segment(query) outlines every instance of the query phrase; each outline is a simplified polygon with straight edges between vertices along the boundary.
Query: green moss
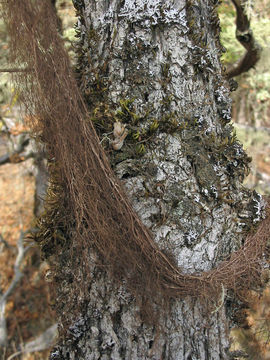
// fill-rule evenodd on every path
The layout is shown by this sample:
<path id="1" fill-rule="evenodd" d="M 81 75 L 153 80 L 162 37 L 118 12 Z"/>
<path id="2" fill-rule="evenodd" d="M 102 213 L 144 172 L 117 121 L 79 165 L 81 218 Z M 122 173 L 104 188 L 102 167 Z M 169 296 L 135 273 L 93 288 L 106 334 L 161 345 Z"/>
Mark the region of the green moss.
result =
<path id="1" fill-rule="evenodd" d="M 45 202 L 45 208 L 39 219 L 36 220 L 35 232 L 32 235 L 33 239 L 36 241 L 40 248 L 42 257 L 44 259 L 48 259 L 59 251 L 60 248 L 68 246 L 70 240 L 69 235 L 69 226 L 74 226 L 74 220 L 72 220 L 72 212 L 68 209 L 66 196 L 67 192 L 65 192 L 61 185 L 61 178 L 56 164 L 50 164 L 49 168 L 50 172 L 50 183 L 48 187 Z"/>

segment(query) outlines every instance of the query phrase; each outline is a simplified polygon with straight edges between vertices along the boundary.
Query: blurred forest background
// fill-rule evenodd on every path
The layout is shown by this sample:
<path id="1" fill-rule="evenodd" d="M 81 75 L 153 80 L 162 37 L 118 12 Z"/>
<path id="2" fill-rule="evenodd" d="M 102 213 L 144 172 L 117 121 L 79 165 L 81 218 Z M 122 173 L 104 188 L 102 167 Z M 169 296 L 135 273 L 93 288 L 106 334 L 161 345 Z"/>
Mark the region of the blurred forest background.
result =
<path id="1" fill-rule="evenodd" d="M 35 216 L 39 211 L 39 200 L 35 195 L 35 189 L 39 185 L 37 181 L 39 174 L 37 168 L 42 169 L 42 162 L 37 154 L 41 154 L 41 149 L 37 149 L 26 127 L 27 120 L 20 111 L 18 94 L 16 94 L 10 81 L 12 73 L 2 71 L 9 68 L 8 59 L 8 39 L 3 20 L 0 20 L 0 95 L 0 346 L 0 360 L 18 359 L 31 360 L 47 359 L 50 345 L 53 343 L 56 330 L 53 299 L 49 293 L 50 275 L 45 263 L 41 260 L 38 248 L 25 240 L 28 231 L 35 227 Z M 263 48 L 260 59 L 255 68 L 237 77 L 238 89 L 232 93 L 233 101 L 233 120 L 237 137 L 244 145 L 247 152 L 252 158 L 251 171 L 244 184 L 264 195 L 270 195 L 270 71 L 269 67 L 270 51 L 270 0 L 248 0 L 246 9 L 254 36 Z M 270 285 L 263 292 L 246 294 L 247 302 L 244 315 L 240 322 L 242 326 L 232 330 L 232 350 L 238 351 L 239 359 L 270 360 Z M 230 0 L 224 0 L 219 8 L 222 32 L 221 33 L 222 43 L 227 50 L 223 57 L 224 66 L 228 67 L 242 57 L 246 51 L 235 38 L 235 8 Z M 71 0 L 57 0 L 56 5 L 57 11 L 62 23 L 62 34 L 73 65 L 76 60 L 75 52 L 76 34 L 74 25 L 76 21 L 75 12 Z"/>

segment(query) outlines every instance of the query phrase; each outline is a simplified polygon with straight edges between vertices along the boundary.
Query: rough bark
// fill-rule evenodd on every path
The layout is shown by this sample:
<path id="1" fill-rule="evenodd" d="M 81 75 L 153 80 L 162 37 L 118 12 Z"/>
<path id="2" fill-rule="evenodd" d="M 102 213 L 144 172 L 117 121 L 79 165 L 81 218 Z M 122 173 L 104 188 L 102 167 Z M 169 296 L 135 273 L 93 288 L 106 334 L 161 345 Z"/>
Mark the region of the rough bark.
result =
<path id="1" fill-rule="evenodd" d="M 73 0 L 79 17 L 79 81 L 88 103 L 92 119 L 96 124 L 102 142 L 107 150 L 116 173 L 124 183 L 133 205 L 143 221 L 151 230 L 160 248 L 173 257 L 180 268 L 188 273 L 210 270 L 241 246 L 249 229 L 262 218 L 263 202 L 259 195 L 242 187 L 241 183 L 248 170 L 249 160 L 232 132 L 230 123 L 231 102 L 228 88 L 219 59 L 220 52 L 219 35 L 215 1 L 110 0 Z M 228 359 L 229 338 L 229 321 L 226 314 L 224 297 L 226 292 L 213 301 L 211 311 L 207 310 L 204 302 L 195 298 L 172 299 L 160 315 L 159 321 L 146 322 L 140 305 L 150 299 L 135 299 L 125 291 L 125 283 L 115 285 L 108 273 L 93 267 L 87 300 L 80 294 L 75 294 L 68 280 L 76 265 L 69 262 L 68 249 L 62 251 L 56 262 L 63 264 L 56 300 L 61 311 L 60 324 L 72 323 L 51 354 L 50 359 Z M 120 121 L 130 131 L 119 150 L 114 150 L 112 146 L 114 139 L 112 132 L 114 123 Z M 70 303 L 78 304 L 84 303 L 83 310 L 75 315 L 70 312 Z"/>

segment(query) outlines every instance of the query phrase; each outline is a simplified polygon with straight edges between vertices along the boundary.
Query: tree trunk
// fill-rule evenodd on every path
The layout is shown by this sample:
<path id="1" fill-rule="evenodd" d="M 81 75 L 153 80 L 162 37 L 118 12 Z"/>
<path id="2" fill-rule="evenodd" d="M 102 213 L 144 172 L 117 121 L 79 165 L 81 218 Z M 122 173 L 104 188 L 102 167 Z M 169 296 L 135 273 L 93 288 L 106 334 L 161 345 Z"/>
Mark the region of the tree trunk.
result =
<path id="1" fill-rule="evenodd" d="M 169 254 L 185 273 L 197 273 L 210 270 L 215 267 L 243 244 L 247 231 L 262 218 L 263 202 L 259 195 L 244 188 L 241 183 L 248 170 L 249 159 L 236 139 L 229 123 L 231 118 L 231 102 L 219 58 L 222 50 L 219 41 L 219 30 L 215 0 L 199 1 L 121 0 L 73 0 L 79 16 L 78 29 L 78 76 L 82 90 L 88 103 L 92 119 L 117 175 L 123 182 L 134 208 L 144 223 L 151 231 L 160 249 Z M 143 303 L 152 299 L 135 299 L 125 289 L 125 282 L 116 285 L 105 271 L 92 267 L 92 280 L 88 287 L 89 295 L 86 302 L 82 294 L 73 294 L 72 287 L 68 280 L 76 264 L 69 263 L 68 248 L 57 260 L 63 263 L 61 279 L 55 296 L 60 310 L 60 327 L 67 322 L 72 324 L 51 353 L 50 359 L 133 359 L 190 359 L 228 359 L 230 321 L 227 315 L 230 309 L 225 309 L 225 291 L 208 306 L 199 298 L 190 297 L 171 299 L 168 305 L 159 315 L 159 320 L 152 323 L 143 314 Z M 84 310 L 76 315 L 69 311 L 71 302 L 84 304 Z M 120 137 L 116 136 L 115 126 L 120 126 Z"/>

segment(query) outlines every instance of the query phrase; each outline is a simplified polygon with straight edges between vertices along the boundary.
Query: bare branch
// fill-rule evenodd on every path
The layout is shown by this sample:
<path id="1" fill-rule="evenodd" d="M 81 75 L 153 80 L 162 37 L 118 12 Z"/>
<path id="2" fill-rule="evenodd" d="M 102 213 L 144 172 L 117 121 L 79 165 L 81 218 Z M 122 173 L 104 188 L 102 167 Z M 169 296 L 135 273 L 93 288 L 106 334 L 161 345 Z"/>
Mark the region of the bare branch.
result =
<path id="1" fill-rule="evenodd" d="M 5 164 L 8 163 L 19 163 L 28 160 L 29 158 L 33 158 L 35 155 L 35 153 L 31 151 L 27 154 L 23 156 L 19 156 L 19 153 L 15 152 L 11 154 L 8 153 L 0 157 L 0 166 Z"/>
<path id="2" fill-rule="evenodd" d="M 0 298 L 0 346 L 4 346 L 6 344 L 7 340 L 6 320 L 5 317 L 5 308 L 8 297 L 10 296 L 16 287 L 18 283 L 21 279 L 23 275 L 20 269 L 23 260 L 26 253 L 29 249 L 31 246 L 24 247 L 23 243 L 24 235 L 25 237 L 25 232 L 21 231 L 21 233 L 17 242 L 17 249 L 18 253 L 15 261 L 14 268 L 14 275 L 12 280 L 7 290 Z"/>
<path id="3" fill-rule="evenodd" d="M 2 243 L 3 244 L 5 248 L 10 248 L 10 246 L 7 241 L 6 241 L 2 235 L 1 233 L 0 236 L 0 243 Z"/>
<path id="4" fill-rule="evenodd" d="M 7 360 L 10 360 L 19 355 L 23 353 L 28 353 L 45 350 L 53 346 L 58 333 L 57 330 L 57 324 L 54 324 L 51 326 L 44 332 L 33 340 L 27 343 L 23 346 L 21 346 L 22 348 L 23 349 L 9 356 Z"/>
<path id="5" fill-rule="evenodd" d="M 252 68 L 253 68 L 260 58 L 262 48 L 258 42 L 254 38 L 252 30 L 250 28 L 250 22 L 246 14 L 245 15 L 245 10 L 244 6 L 246 1 L 232 0 L 233 3 L 236 9 L 237 14 L 236 21 L 236 38 L 247 51 L 240 61 L 235 64 L 228 70 L 227 75 L 228 79 L 240 75 L 241 73 L 246 72 Z"/>
<path id="6" fill-rule="evenodd" d="M 28 138 L 23 138 L 22 140 L 17 147 L 12 153 L 7 153 L 1 156 L 0 157 L 0 165 L 3 165 L 7 163 L 18 163 L 26 160 L 32 157 L 34 157 L 34 153 L 32 151 L 27 154 L 24 156 L 20 156 L 20 155 L 25 149 L 29 143 L 30 139 Z"/>

